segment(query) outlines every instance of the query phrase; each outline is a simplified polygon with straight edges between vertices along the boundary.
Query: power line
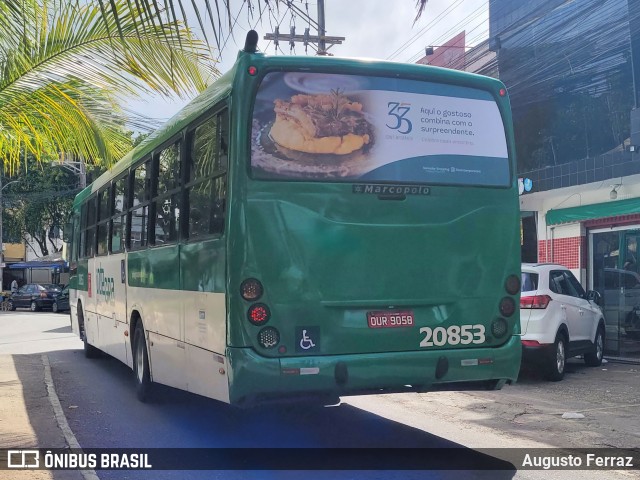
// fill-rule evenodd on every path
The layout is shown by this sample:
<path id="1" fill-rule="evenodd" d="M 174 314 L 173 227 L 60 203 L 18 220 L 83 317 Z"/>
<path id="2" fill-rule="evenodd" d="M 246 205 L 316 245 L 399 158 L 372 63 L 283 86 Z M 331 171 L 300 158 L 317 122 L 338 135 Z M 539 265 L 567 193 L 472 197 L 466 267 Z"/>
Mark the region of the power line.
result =
<path id="1" fill-rule="evenodd" d="M 409 46 L 417 41 L 419 36 L 422 36 L 431 26 L 435 25 L 438 21 L 443 19 L 465 0 L 457 0 L 448 7 L 425 26 L 421 29 L 408 40 L 394 51 L 392 54 L 386 57 L 387 60 L 392 60 L 398 56 L 406 50 Z"/>
<path id="2" fill-rule="evenodd" d="M 297 35 L 295 32 L 295 25 L 290 25 L 290 35 L 281 34 L 279 30 L 279 25 L 275 28 L 273 33 L 267 33 L 263 39 L 273 41 L 277 49 L 280 41 L 288 41 L 292 49 L 294 48 L 296 43 L 303 43 L 306 47 L 310 45 L 316 49 L 317 55 L 329 55 L 328 50 L 334 45 L 341 44 L 345 37 L 329 36 L 326 35 L 325 27 L 324 0 L 317 0 L 317 13 L 318 17 L 317 26 L 317 35 L 310 34 L 310 28 L 306 28 L 304 35 Z M 304 12 L 301 13 L 306 16 Z"/>
<path id="3" fill-rule="evenodd" d="M 464 18 L 463 20 L 453 25 L 447 30 L 433 41 L 432 43 L 437 45 L 446 42 L 450 38 L 452 34 L 456 34 L 461 31 L 466 30 L 467 26 L 482 15 L 483 15 L 489 2 L 483 4 Z M 424 56 L 424 50 L 423 47 L 408 60 L 409 63 L 413 63 Z"/>

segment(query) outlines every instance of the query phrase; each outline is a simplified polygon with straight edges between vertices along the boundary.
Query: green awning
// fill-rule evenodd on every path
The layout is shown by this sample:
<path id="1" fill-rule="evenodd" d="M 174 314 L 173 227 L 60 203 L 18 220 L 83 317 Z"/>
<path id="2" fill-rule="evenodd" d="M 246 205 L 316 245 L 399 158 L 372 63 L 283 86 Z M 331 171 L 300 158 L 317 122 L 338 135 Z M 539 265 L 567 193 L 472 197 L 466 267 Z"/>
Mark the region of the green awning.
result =
<path id="1" fill-rule="evenodd" d="M 561 209 L 549 210 L 546 214 L 546 225 L 554 225 L 562 223 L 575 222 L 594 219 L 612 217 L 640 213 L 640 197 L 631 199 L 573 207 Z"/>

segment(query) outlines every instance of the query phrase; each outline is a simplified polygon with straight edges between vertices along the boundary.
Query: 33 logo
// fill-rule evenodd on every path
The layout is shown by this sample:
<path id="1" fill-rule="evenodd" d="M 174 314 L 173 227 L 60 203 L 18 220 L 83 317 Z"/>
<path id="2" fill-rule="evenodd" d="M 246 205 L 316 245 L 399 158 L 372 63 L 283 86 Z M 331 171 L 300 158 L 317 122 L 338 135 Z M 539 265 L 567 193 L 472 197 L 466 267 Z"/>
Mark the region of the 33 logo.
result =
<path id="1" fill-rule="evenodd" d="M 387 127 L 396 130 L 401 134 L 409 134 L 412 130 L 412 123 L 406 116 L 410 110 L 410 104 L 395 102 L 388 102 L 388 109 L 389 107 L 388 115 L 393 117 L 392 124 L 386 124 Z"/>

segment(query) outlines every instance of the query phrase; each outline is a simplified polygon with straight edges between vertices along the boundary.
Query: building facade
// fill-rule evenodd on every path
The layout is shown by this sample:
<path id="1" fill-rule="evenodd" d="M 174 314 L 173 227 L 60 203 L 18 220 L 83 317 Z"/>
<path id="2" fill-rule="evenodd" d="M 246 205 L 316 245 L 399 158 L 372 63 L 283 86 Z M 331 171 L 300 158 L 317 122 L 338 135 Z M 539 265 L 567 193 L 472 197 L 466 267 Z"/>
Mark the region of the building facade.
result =
<path id="1" fill-rule="evenodd" d="M 628 0 L 533 0 L 526 2 L 490 0 L 490 46 L 496 52 L 498 76 L 508 87 L 513 107 L 519 174 L 526 186 L 521 195 L 523 261 L 560 263 L 571 269 L 586 289 L 598 291 L 602 297 L 607 328 L 605 350 L 608 355 L 640 362 L 640 259 L 636 256 L 640 233 L 640 128 L 637 85 L 640 47 L 639 2 Z"/>
<path id="2" fill-rule="evenodd" d="M 526 193 L 521 196 L 523 261 L 559 263 L 571 269 L 586 289 L 598 291 L 602 298 L 607 329 L 605 350 L 608 355 L 635 361 L 640 360 L 640 260 L 636 249 L 640 241 L 640 173 L 621 177 L 605 179 L 587 183 L 553 189 Z M 577 169 L 569 177 L 579 177 Z M 637 160 L 632 163 L 634 167 L 640 164 Z M 570 170 L 574 165 L 568 164 Z"/>
<path id="3" fill-rule="evenodd" d="M 14 279 L 20 284 L 24 284 L 24 277 L 23 272 L 18 272 L 9 268 L 13 264 L 24 261 L 26 257 L 26 248 L 24 243 L 2 243 L 3 257 L 2 280 L 0 291 L 9 290 L 11 284 Z"/>

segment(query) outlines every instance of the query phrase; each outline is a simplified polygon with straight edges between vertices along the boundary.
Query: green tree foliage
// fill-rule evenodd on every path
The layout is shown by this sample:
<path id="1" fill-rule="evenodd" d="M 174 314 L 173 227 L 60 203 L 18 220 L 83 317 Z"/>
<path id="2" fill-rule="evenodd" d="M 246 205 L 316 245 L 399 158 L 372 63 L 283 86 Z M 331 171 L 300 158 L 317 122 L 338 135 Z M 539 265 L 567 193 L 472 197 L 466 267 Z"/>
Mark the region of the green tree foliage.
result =
<path id="1" fill-rule="evenodd" d="M 9 180 L 15 182 L 7 186 L 3 192 L 3 230 L 5 241 L 24 242 L 28 245 L 33 242 L 38 245 L 40 251 L 33 249 L 37 256 L 51 254 L 62 249 L 55 240 L 59 235 L 59 231 L 69 219 L 73 197 L 79 192 L 78 179 L 76 174 L 50 159 L 39 162 L 31 155 L 17 174 Z"/>
<path id="2" fill-rule="evenodd" d="M 218 75 L 207 32 L 213 31 L 213 42 L 219 48 L 224 40 L 223 31 L 232 36 L 240 12 L 231 14 L 232 5 L 246 11 L 249 19 L 279 18 L 282 10 L 294 13 L 301 8 L 287 0 L 249 0 L 237 1 L 182 0 L 158 2 L 154 0 L 89 0 L 85 1 L 15 0 L 0 0 L 0 160 L 9 172 L 19 166 L 22 152 L 26 152 L 39 158 L 43 155 L 56 156 L 61 153 L 84 159 L 88 163 L 104 163 L 109 165 L 124 154 L 128 143 L 122 128 L 128 118 L 117 102 L 125 95 L 151 91 L 184 97 L 194 91 L 202 91 L 211 78 Z M 417 20 L 422 13 L 428 0 L 416 0 Z M 197 27 L 204 37 L 204 43 L 192 35 L 191 26 Z"/>
<path id="3" fill-rule="evenodd" d="M 97 1 L 0 0 L 0 159 L 8 172 L 17 169 L 25 152 L 36 158 L 57 158 L 61 151 L 91 163 L 110 164 L 121 157 L 130 146 L 127 134 L 122 127 L 128 119 L 118 104 L 123 97 L 152 91 L 182 97 L 203 90 L 211 79 L 218 74 L 210 50 L 181 23 L 164 18 L 143 22 L 149 13 L 145 8 L 146 2 L 115 0 L 107 2 Z"/>

